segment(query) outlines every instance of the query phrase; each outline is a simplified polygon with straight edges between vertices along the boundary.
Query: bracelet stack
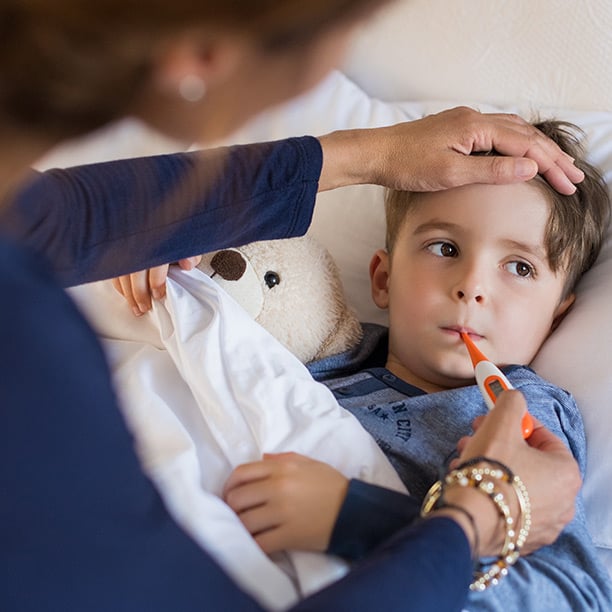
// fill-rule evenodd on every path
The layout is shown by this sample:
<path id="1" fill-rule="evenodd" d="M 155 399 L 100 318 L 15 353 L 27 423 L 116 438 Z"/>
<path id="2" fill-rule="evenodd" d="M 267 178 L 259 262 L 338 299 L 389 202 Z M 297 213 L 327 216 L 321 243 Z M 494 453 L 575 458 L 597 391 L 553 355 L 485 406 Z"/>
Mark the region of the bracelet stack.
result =
<path id="1" fill-rule="evenodd" d="M 444 497 L 445 489 L 451 486 L 471 487 L 487 496 L 495 506 L 504 527 L 504 542 L 499 556 L 486 569 L 479 561 L 470 590 L 482 591 L 490 586 L 498 584 L 499 580 L 507 574 L 509 569 L 518 559 L 522 548 L 528 536 L 531 525 L 531 507 L 527 490 L 521 479 L 502 463 L 485 457 L 475 457 L 447 474 L 444 479 L 438 481 L 429 489 L 422 506 L 421 515 L 426 516 L 436 509 L 449 508 L 461 511 L 470 521 L 474 534 L 474 554 L 478 557 L 479 535 L 475 519 L 466 509 L 454 504 L 447 503 Z M 516 521 L 513 516 L 504 495 L 498 486 L 500 482 L 510 483 L 518 500 L 519 514 Z"/>

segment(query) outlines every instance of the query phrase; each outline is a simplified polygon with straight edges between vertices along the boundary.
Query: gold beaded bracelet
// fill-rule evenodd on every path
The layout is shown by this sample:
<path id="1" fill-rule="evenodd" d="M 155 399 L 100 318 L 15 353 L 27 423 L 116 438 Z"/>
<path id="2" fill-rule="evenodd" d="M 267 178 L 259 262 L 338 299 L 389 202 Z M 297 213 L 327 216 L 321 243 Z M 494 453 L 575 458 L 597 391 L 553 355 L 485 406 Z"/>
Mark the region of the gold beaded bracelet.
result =
<path id="1" fill-rule="evenodd" d="M 475 578 L 470 586 L 471 590 L 482 591 L 490 586 L 498 584 L 499 580 L 507 574 L 509 567 L 517 561 L 520 555 L 520 551 L 528 536 L 531 525 L 531 508 L 527 490 L 521 479 L 500 462 L 482 457 L 473 459 L 447 474 L 445 478 L 436 482 L 427 493 L 422 506 L 421 515 L 426 516 L 436 509 L 451 506 L 444 501 L 444 493 L 447 487 L 452 486 L 472 487 L 484 494 L 492 501 L 503 522 L 505 530 L 504 542 L 501 553 L 486 571 L 480 570 L 475 571 Z M 503 494 L 496 485 L 494 481 L 511 483 L 518 500 L 519 510 L 518 528 Z M 478 533 L 474 524 L 475 542 L 478 541 Z M 483 463 L 488 463 L 493 466 L 475 467 Z"/>

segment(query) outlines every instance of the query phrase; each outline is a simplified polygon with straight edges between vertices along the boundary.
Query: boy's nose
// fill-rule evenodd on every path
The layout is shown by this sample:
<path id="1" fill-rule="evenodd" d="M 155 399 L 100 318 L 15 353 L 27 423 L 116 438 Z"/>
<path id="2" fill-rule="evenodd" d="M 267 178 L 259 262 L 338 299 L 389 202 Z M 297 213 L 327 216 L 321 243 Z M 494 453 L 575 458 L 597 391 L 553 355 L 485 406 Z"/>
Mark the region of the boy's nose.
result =
<path id="1" fill-rule="evenodd" d="M 473 302 L 480 304 L 484 303 L 486 293 L 483 278 L 484 272 L 482 268 L 473 263 L 472 265 L 467 265 L 461 270 L 457 270 L 458 276 L 455 280 L 454 285 L 452 290 L 454 299 L 468 303 Z"/>
<path id="2" fill-rule="evenodd" d="M 478 303 L 480 303 L 484 300 L 484 296 L 482 292 L 477 287 L 473 291 L 461 289 L 456 289 L 456 297 L 460 300 L 470 301 L 473 300 Z"/>

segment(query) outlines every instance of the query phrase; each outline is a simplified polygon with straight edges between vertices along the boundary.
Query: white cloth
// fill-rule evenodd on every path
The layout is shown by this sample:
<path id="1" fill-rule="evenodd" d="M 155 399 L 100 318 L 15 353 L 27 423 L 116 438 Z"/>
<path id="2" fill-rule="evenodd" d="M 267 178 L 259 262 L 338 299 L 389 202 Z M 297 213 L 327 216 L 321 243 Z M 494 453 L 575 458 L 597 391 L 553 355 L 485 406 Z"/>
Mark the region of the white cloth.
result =
<path id="1" fill-rule="evenodd" d="M 354 417 L 340 407 L 326 387 L 313 381 L 305 367 L 200 270 L 187 272 L 172 269 L 168 280 L 166 299 L 155 304 L 148 326 L 150 341 L 142 341 L 132 329 L 126 341 L 116 329 L 104 340 L 128 423 L 135 436 L 138 455 L 177 521 L 220 562 L 236 581 L 268 607 L 278 609 L 340 577 L 346 570 L 345 562 L 322 554 L 292 552 L 275 563 L 264 555 L 220 496 L 224 482 L 236 465 L 261 458 L 263 452 L 295 451 L 330 463 L 347 475 L 404 491 L 403 485 L 379 448 Z M 98 313 L 104 310 L 104 302 L 128 310 L 125 303 L 108 294 L 109 288 L 97 283 L 94 302 Z M 154 342 L 151 322 L 160 333 Z M 113 318 L 107 310 L 105 320 Z"/>

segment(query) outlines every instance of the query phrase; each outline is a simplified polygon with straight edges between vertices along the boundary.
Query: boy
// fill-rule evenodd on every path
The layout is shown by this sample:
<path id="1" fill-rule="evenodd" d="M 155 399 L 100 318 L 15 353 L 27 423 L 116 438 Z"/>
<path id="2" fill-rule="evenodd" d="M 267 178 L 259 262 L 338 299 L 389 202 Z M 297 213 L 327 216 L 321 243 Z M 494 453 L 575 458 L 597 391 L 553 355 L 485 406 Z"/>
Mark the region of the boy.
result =
<path id="1" fill-rule="evenodd" d="M 379 327 L 366 326 L 366 340 L 355 355 L 346 355 L 346 371 L 354 374 L 325 381 L 341 404 L 355 415 L 384 450 L 412 494 L 421 500 L 453 453 L 459 440 L 470 432 L 472 420 L 487 410 L 473 378 L 473 367 L 459 333 L 466 331 L 490 360 L 502 366 L 511 383 L 525 394 L 530 412 L 567 443 L 585 472 L 585 441 L 581 417 L 572 398 L 520 364 L 530 364 L 540 346 L 574 301 L 573 290 L 579 278 L 596 260 L 608 222 L 609 204 L 606 190 L 597 172 L 583 161 L 586 178 L 573 196 L 559 196 L 541 178 L 519 185 L 472 185 L 441 192 L 412 194 L 391 191 L 387 199 L 387 248 L 376 252 L 370 266 L 372 297 L 378 306 L 389 310 L 388 340 Z M 351 485 L 337 521 L 338 505 L 329 517 L 317 515 L 321 497 L 335 488 L 343 496 L 348 483 L 327 474 L 324 469 L 302 458 L 281 455 L 239 468 L 229 480 L 225 497 L 266 550 L 279 548 L 286 533 L 307 524 L 313 544 L 352 558 L 362 553 L 415 513 L 399 495 Z M 574 519 L 555 543 L 521 559 L 497 587 L 470 596 L 469 609 L 516 610 L 563 610 L 610 609 L 612 600 L 608 576 L 598 562 L 586 525 L 581 499 Z M 546 122 L 537 126 L 556 140 L 574 158 L 582 154 L 566 123 Z M 337 375 L 337 357 L 331 361 L 314 363 L 311 371 L 321 380 Z M 300 539 L 291 533 L 287 546 Z M 286 480 L 295 482 L 287 493 Z"/>

